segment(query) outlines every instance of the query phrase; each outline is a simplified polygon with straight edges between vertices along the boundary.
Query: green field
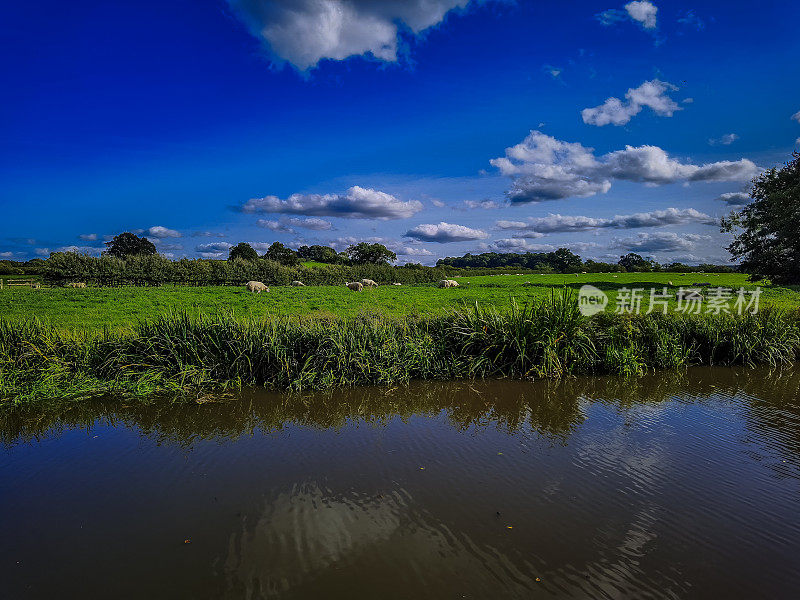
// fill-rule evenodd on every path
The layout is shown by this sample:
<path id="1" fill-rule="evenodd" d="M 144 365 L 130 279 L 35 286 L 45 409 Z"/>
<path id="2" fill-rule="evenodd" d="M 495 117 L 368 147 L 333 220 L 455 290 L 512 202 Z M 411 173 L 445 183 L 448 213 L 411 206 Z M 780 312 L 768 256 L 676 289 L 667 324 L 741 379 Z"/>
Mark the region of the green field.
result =
<path id="1" fill-rule="evenodd" d="M 478 302 L 481 306 L 508 307 L 512 298 L 521 304 L 567 286 L 576 289 L 585 284 L 592 284 L 608 293 L 610 301 L 606 311 L 614 311 L 617 292 L 621 288 L 646 288 L 643 312 L 647 307 L 650 288 L 668 286 L 673 293 L 681 286 L 709 282 L 714 287 L 755 289 L 755 285 L 747 282 L 745 274 L 619 273 L 616 277 L 612 274 L 542 275 L 536 274 L 456 277 L 462 287 L 451 289 L 438 289 L 434 284 L 397 286 L 387 285 L 355 293 L 342 286 L 272 287 L 269 293 L 251 294 L 242 287 L 180 287 L 176 286 L 72 289 L 44 287 L 40 289 L 16 288 L 0 290 L 0 318 L 15 321 L 35 317 L 62 330 L 81 331 L 97 331 L 103 328 L 122 329 L 160 315 L 181 312 L 197 315 L 231 314 L 235 317 L 262 317 L 274 315 L 310 316 L 315 317 L 378 314 L 387 316 L 430 315 Z M 800 288 L 762 285 L 761 305 L 775 305 L 790 309 L 800 307 Z"/>

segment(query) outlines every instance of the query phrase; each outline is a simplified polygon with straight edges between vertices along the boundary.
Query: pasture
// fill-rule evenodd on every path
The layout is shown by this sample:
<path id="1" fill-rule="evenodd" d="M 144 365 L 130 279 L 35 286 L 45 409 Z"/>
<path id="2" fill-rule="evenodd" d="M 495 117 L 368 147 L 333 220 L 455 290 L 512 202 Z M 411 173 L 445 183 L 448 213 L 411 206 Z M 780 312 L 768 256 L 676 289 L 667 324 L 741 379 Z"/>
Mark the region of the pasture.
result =
<path id="1" fill-rule="evenodd" d="M 696 283 L 709 283 L 714 287 L 755 289 L 742 274 L 621 273 L 617 274 L 542 275 L 529 273 L 520 275 L 472 276 L 453 277 L 461 284 L 458 288 L 439 289 L 433 284 L 394 286 L 385 282 L 377 288 L 354 293 L 344 286 L 270 286 L 270 293 L 251 294 L 242 286 L 218 286 L 190 287 L 174 286 L 70 289 L 64 288 L 7 288 L 0 291 L 0 317 L 8 321 L 26 320 L 34 317 L 63 331 L 96 332 L 103 329 L 122 330 L 143 321 L 182 311 L 192 316 L 230 315 L 236 318 L 260 318 L 272 316 L 293 316 L 315 318 L 372 315 L 387 317 L 430 316 L 477 303 L 483 307 L 508 308 L 512 299 L 521 305 L 567 287 L 577 289 L 586 284 L 594 285 L 609 295 L 608 313 L 615 311 L 617 294 L 621 288 L 645 288 L 642 310 L 646 312 L 650 289 L 668 287 L 673 298 L 669 304 L 675 308 L 674 294 L 679 287 L 689 287 Z M 800 308 L 800 288 L 771 286 L 761 281 L 761 306 L 772 305 L 788 309 Z"/>

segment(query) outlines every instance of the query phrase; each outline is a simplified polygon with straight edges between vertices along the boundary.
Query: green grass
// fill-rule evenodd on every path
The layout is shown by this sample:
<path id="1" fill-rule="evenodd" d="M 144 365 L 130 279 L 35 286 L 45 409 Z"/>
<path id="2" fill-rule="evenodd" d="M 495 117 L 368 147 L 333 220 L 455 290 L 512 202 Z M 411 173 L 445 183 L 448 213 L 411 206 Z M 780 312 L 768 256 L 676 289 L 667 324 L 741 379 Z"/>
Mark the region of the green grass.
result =
<path id="1" fill-rule="evenodd" d="M 49 398 L 94 396 L 116 392 L 131 397 L 165 393 L 185 397 L 186 393 L 255 386 L 298 391 L 360 385 L 390 386 L 415 379 L 514 378 L 562 377 L 573 374 L 614 374 L 634 377 L 654 369 L 673 369 L 695 364 L 782 364 L 796 359 L 800 348 L 800 332 L 797 313 L 770 308 L 755 315 L 690 316 L 653 314 L 644 316 L 605 314 L 589 318 L 580 314 L 574 292 L 552 293 L 524 305 L 512 302 L 499 309 L 476 306 L 426 317 L 361 316 L 353 318 L 327 318 L 278 317 L 253 319 L 224 316 L 194 316 L 179 313 L 153 319 L 124 332 L 107 330 L 100 334 L 73 335 L 34 319 L 14 322 L 0 319 L 0 405 L 24 404 Z"/>
<path id="2" fill-rule="evenodd" d="M 585 284 L 591 284 L 609 293 L 610 301 L 607 311 L 614 311 L 617 291 L 622 287 L 645 288 L 668 286 L 669 281 L 673 282 L 672 293 L 680 286 L 708 282 L 715 286 L 752 289 L 754 285 L 746 282 L 746 276 L 737 274 L 690 274 L 662 273 L 648 274 L 628 274 L 540 275 L 533 274 L 467 277 L 457 277 L 462 287 L 453 289 L 439 289 L 433 284 L 396 286 L 386 285 L 355 294 L 343 286 L 271 287 L 270 293 L 250 294 L 242 287 L 183 287 L 177 286 L 70 289 L 62 288 L 45 288 L 38 290 L 18 288 L 0 290 L 0 316 L 8 321 L 23 321 L 34 317 L 63 331 L 98 332 L 104 329 L 125 330 L 142 321 L 176 312 L 184 312 L 191 316 L 210 316 L 224 314 L 241 319 L 258 319 L 277 316 L 350 317 L 361 315 L 377 315 L 389 317 L 434 316 L 456 308 L 478 304 L 483 307 L 507 307 L 512 299 L 521 305 L 550 294 L 551 290 L 567 287 L 576 289 Z M 762 306 L 770 305 L 788 309 L 800 308 L 800 289 L 763 285 Z"/>

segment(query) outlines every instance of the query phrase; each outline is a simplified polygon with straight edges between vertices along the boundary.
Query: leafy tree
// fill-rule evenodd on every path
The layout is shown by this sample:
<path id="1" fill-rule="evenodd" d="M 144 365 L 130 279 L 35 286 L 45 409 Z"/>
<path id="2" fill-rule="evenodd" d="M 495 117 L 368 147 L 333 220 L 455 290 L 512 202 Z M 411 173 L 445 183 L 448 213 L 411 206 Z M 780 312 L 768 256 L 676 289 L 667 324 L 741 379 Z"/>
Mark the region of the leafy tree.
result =
<path id="1" fill-rule="evenodd" d="M 228 260 L 232 261 L 238 258 L 243 260 L 252 261 L 259 259 L 258 254 L 254 248 L 249 244 L 245 242 L 242 242 L 234 246 L 229 249 L 229 255 Z"/>
<path id="2" fill-rule="evenodd" d="M 629 272 L 642 272 L 651 270 L 651 262 L 636 253 L 629 253 L 620 257 L 618 264 Z"/>
<path id="3" fill-rule="evenodd" d="M 304 246 L 299 247 L 297 252 L 298 256 L 301 260 L 318 262 L 332 264 L 339 262 L 339 257 L 334 248 L 328 246 L 320 245 Z"/>
<path id="4" fill-rule="evenodd" d="M 556 271 L 562 273 L 566 273 L 578 271 L 582 270 L 583 262 L 581 257 L 575 254 L 566 248 L 560 248 L 554 252 L 552 258 L 549 262 L 551 267 Z"/>
<path id="5" fill-rule="evenodd" d="M 764 275 L 776 283 L 785 284 L 800 283 L 800 153 L 793 152 L 792 159 L 781 168 L 773 168 L 764 172 L 753 180 L 751 195 L 752 201 L 738 212 L 732 212 L 728 218 L 722 221 L 721 230 L 726 233 L 739 228 L 742 230 L 727 248 L 734 258 L 741 261 L 741 269 L 754 279 Z"/>
<path id="6" fill-rule="evenodd" d="M 121 259 L 126 259 L 133 256 L 148 255 L 153 255 L 157 253 L 156 246 L 145 237 L 140 237 L 130 232 L 125 232 L 116 236 L 110 241 L 104 244 L 108 247 L 103 253 Z"/>
<path id="7" fill-rule="evenodd" d="M 265 259 L 271 260 L 287 266 L 294 266 L 300 263 L 297 255 L 294 251 L 276 240 L 268 249 L 264 256 Z"/>
<path id="8" fill-rule="evenodd" d="M 387 264 L 397 260 L 396 254 L 381 244 L 377 243 L 370 244 L 365 242 L 363 242 L 349 246 L 346 251 L 350 261 L 354 264 Z"/>

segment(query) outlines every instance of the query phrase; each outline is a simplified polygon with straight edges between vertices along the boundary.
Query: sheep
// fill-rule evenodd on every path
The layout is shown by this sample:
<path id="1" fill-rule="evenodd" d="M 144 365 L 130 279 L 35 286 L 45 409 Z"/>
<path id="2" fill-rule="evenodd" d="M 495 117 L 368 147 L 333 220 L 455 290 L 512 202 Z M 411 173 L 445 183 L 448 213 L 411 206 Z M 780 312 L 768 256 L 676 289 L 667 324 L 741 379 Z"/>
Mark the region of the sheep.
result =
<path id="1" fill-rule="evenodd" d="M 261 293 L 262 291 L 269 292 L 269 288 L 262 282 L 258 281 L 248 281 L 246 285 L 247 290 L 254 293 Z"/>
<path id="2" fill-rule="evenodd" d="M 672 280 L 668 281 L 668 285 L 671 287 L 674 287 L 674 285 L 672 281 L 670 281 Z"/>
<path id="3" fill-rule="evenodd" d="M 393 283 L 394 286 L 401 286 L 402 284 L 398 282 Z"/>
<path id="4" fill-rule="evenodd" d="M 303 282 L 299 281 L 292 281 L 290 285 L 296 287 L 305 286 L 305 284 Z"/>
<path id="5" fill-rule="evenodd" d="M 350 282 L 345 284 L 349 289 L 355 292 L 361 292 L 363 289 L 363 284 L 359 282 Z"/>
<path id="6" fill-rule="evenodd" d="M 360 283 L 365 287 L 378 287 L 378 284 L 373 280 L 365 278 L 365 279 L 360 280 Z"/>
<path id="7" fill-rule="evenodd" d="M 459 287 L 459 283 L 453 280 L 440 280 L 437 287 L 442 288 Z"/>
<path id="8" fill-rule="evenodd" d="M 70 282 L 66 284 L 66 287 L 75 288 L 86 288 L 86 283 L 82 282 Z"/>

